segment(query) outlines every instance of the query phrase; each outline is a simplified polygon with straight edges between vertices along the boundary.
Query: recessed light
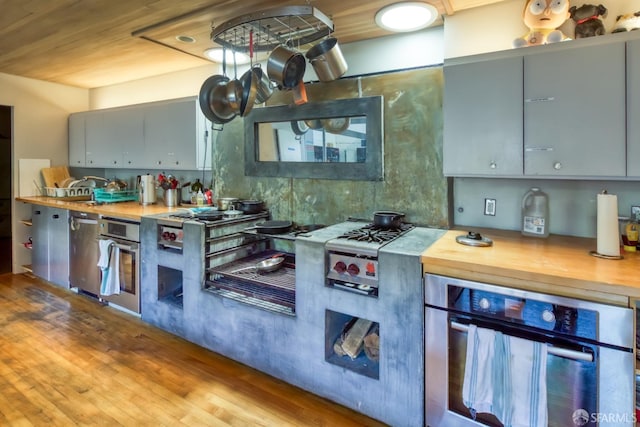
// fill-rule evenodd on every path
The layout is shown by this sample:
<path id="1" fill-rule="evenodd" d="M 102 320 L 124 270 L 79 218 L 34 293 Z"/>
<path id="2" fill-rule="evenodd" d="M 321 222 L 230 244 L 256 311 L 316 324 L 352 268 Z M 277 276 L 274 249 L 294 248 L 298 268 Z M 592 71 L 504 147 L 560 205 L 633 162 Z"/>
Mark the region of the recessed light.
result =
<path id="1" fill-rule="evenodd" d="M 223 48 L 211 48 L 204 51 L 204 55 L 209 59 L 215 62 L 222 63 L 223 61 Z M 247 54 L 240 52 L 235 52 L 235 64 L 246 64 L 250 62 L 250 58 Z M 226 50 L 226 60 L 227 64 L 234 64 L 234 52 L 231 50 Z"/>
<path id="2" fill-rule="evenodd" d="M 190 36 L 184 35 L 179 35 L 175 37 L 176 39 L 177 40 L 184 43 L 195 43 L 196 39 Z"/>
<path id="3" fill-rule="evenodd" d="M 407 32 L 414 31 L 428 27 L 437 19 L 438 13 L 437 9 L 431 4 L 420 2 L 402 2 L 390 5 L 383 8 L 376 13 L 375 20 L 377 25 L 387 30 L 395 32 Z"/>

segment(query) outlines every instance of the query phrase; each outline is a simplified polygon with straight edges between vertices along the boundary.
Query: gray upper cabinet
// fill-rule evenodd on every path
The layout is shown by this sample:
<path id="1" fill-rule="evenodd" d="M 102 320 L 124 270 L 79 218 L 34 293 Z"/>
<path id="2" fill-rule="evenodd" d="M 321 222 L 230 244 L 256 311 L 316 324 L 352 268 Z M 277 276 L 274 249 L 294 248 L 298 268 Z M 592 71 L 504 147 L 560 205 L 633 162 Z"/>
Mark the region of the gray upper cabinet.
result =
<path id="1" fill-rule="evenodd" d="M 581 179 L 624 179 L 628 177 L 640 178 L 640 121 L 633 119 L 640 116 L 640 41 L 635 33 L 610 35 L 447 60 L 444 67 L 444 135 L 443 152 L 444 174 L 450 176 L 516 177 Z"/>
<path id="2" fill-rule="evenodd" d="M 625 177 L 625 43 L 615 43 L 533 54 L 524 57 L 524 123 L 525 175 L 531 176 L 594 177 Z"/>
<path id="3" fill-rule="evenodd" d="M 109 168 L 133 168 L 183 170 L 211 169 L 210 140 L 209 123 L 199 109 L 196 96 L 180 99 L 72 114 L 69 119 L 69 166 L 79 166 Z"/>
<path id="4" fill-rule="evenodd" d="M 521 176 L 523 171 L 523 153 L 522 149 L 523 133 L 523 94 L 522 90 L 523 60 L 521 56 L 492 60 L 446 65 L 444 69 L 445 86 L 444 91 L 444 145 L 443 154 L 444 174 L 452 176 L 480 175 L 493 176 Z"/>
<path id="5" fill-rule="evenodd" d="M 88 112 L 85 116 L 85 132 L 86 166 L 92 167 L 116 168 L 142 166 L 144 150 L 142 113 L 134 108 L 124 108 L 109 110 Z"/>
<path id="6" fill-rule="evenodd" d="M 85 115 L 81 113 L 74 113 L 69 116 L 68 124 L 69 152 L 69 166 L 76 167 L 84 167 L 86 163 L 85 128 Z"/>
<path id="7" fill-rule="evenodd" d="M 640 40 L 627 42 L 627 175 L 631 177 L 640 177 Z"/>

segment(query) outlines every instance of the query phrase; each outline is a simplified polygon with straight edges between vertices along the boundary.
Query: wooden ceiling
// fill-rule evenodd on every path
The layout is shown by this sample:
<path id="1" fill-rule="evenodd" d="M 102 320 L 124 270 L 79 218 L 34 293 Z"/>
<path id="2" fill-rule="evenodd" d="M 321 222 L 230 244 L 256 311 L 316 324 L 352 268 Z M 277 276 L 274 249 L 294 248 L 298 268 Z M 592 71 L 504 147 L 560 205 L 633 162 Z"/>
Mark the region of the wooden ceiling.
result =
<path id="1" fill-rule="evenodd" d="M 343 44 L 392 34 L 377 27 L 374 21 L 375 13 L 382 8 L 399 0 L 300 0 L 296 1 L 258 0 L 4 0 L 0 17 L 0 72 L 85 88 L 100 87 L 196 67 L 212 63 L 203 56 L 204 49 L 217 46 L 209 39 L 212 28 L 238 16 L 275 7 L 295 5 L 311 5 L 333 19 L 335 37 Z M 460 10 L 498 2 L 503 0 L 425 0 L 437 7 L 441 16 L 450 15 Z M 175 40 L 180 34 L 195 38 L 195 43 L 186 43 Z M 443 24 L 441 19 L 434 25 Z"/>

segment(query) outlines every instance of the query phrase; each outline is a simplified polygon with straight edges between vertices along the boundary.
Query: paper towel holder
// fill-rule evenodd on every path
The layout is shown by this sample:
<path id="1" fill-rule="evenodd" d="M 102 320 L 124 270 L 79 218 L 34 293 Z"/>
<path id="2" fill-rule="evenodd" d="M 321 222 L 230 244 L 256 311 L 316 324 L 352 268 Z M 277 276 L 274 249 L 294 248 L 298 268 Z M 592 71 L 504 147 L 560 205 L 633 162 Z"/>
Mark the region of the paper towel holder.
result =
<path id="1" fill-rule="evenodd" d="M 623 255 L 610 255 L 602 254 L 596 251 L 597 250 L 593 250 L 589 252 L 590 255 L 596 257 L 609 260 L 620 260 L 624 258 Z M 603 194 L 604 195 L 609 194 L 607 190 L 603 189 L 599 194 Z"/>

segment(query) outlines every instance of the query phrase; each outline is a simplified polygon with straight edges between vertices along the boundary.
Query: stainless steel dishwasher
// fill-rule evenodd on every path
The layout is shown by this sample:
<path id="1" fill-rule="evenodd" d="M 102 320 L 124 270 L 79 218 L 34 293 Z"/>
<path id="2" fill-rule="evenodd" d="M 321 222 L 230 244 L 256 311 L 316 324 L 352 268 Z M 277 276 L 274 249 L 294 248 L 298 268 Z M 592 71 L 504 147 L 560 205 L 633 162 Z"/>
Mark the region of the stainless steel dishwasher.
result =
<path id="1" fill-rule="evenodd" d="M 78 288 L 79 291 L 85 292 L 97 297 L 100 290 L 100 270 L 97 266 L 99 256 L 98 235 L 98 215 L 81 212 L 71 212 L 70 219 L 70 236 L 69 257 L 70 271 L 69 276 L 70 286 Z"/>

